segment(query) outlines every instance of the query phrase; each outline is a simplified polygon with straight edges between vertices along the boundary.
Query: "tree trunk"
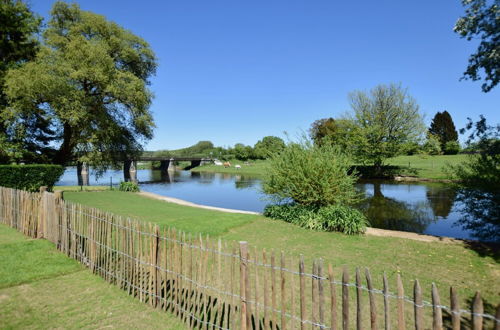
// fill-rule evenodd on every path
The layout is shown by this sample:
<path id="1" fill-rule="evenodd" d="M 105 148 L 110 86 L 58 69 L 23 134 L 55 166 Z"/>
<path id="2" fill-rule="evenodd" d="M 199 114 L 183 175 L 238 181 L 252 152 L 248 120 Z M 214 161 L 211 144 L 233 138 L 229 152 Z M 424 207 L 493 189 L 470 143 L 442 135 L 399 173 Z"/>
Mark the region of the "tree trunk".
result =
<path id="1" fill-rule="evenodd" d="M 75 144 L 73 140 L 73 130 L 70 125 L 65 123 L 64 126 L 63 137 L 63 141 L 58 151 L 57 151 L 53 161 L 55 164 L 64 165 L 71 161 L 73 155 L 73 151 Z"/>

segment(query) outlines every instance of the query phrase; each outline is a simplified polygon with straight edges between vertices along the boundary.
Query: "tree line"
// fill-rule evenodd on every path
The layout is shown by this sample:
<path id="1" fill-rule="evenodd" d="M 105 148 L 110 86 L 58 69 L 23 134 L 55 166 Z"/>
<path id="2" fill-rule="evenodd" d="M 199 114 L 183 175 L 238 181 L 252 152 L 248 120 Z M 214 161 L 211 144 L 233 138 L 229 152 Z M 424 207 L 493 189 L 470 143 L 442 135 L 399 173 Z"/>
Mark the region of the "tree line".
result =
<path id="1" fill-rule="evenodd" d="M 150 107 L 153 97 L 149 87 L 151 77 L 155 74 L 158 63 L 154 52 L 145 40 L 101 15 L 81 10 L 77 3 L 55 2 L 46 23 L 21 0 L 2 0 L 0 7 L 0 163 L 20 162 L 65 164 L 76 161 L 87 161 L 96 166 L 112 165 L 142 153 L 144 143 L 153 137 L 154 122 Z M 379 168 L 385 159 L 404 149 L 416 149 L 416 138 L 422 131 L 422 124 L 416 103 L 401 86 L 377 86 L 370 93 L 354 92 L 350 97 L 352 111 L 351 117 L 322 120 L 313 125 L 314 137 L 324 134 L 335 136 L 334 141 L 344 148 L 351 148 L 359 160 L 371 162 Z M 489 93 L 500 81 L 499 42 L 500 38 L 498 14 L 500 9 L 497 1 L 462 0 L 466 14 L 456 22 L 454 29 L 462 38 L 480 40 L 477 51 L 470 56 L 463 79 L 484 80 L 483 91 Z M 429 153 L 451 153 L 457 150 L 457 141 L 431 128 L 425 146 Z M 260 148 L 238 144 L 228 153 L 239 159 L 265 158 L 267 153 Z M 390 109 L 397 117 L 379 116 L 383 100 L 389 100 L 404 110 Z M 437 121 L 447 120 L 445 111 Z"/>
<path id="2" fill-rule="evenodd" d="M 273 136 L 266 136 L 260 140 L 253 146 L 238 143 L 231 147 L 224 147 L 220 146 L 216 147 L 211 141 L 200 141 L 194 145 L 189 147 L 173 150 L 169 150 L 147 151 L 143 152 L 143 156 L 153 156 L 180 157 L 184 156 L 189 157 L 204 157 L 223 160 L 234 160 L 234 159 L 243 161 L 252 160 L 261 160 L 270 158 L 274 154 L 279 154 L 285 147 L 285 141 L 279 137 Z"/>

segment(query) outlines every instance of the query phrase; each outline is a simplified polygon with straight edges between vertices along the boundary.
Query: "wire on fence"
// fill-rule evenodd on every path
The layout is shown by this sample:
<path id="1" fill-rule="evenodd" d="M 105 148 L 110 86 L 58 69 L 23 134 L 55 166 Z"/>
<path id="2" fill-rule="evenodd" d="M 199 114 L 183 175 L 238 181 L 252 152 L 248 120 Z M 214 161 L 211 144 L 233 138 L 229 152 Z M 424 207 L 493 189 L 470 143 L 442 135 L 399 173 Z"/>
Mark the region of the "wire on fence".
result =
<path id="1" fill-rule="evenodd" d="M 298 272 L 287 268 L 265 263 L 261 263 L 250 259 L 244 258 L 237 254 L 223 252 L 218 250 L 205 247 L 168 237 L 161 236 L 153 233 L 142 231 L 94 215 L 77 209 L 78 204 L 65 203 L 57 206 L 58 207 L 67 211 L 95 219 L 127 231 L 150 237 L 154 237 L 163 240 L 181 245 L 189 248 L 233 258 L 256 266 L 270 268 L 274 270 L 287 272 L 293 275 L 304 276 L 312 279 L 324 281 L 339 286 L 351 287 L 360 289 L 367 292 L 377 294 L 394 299 L 401 299 L 415 307 L 430 307 L 445 310 L 450 313 L 459 315 L 464 314 L 486 318 L 496 322 L 500 324 L 500 320 L 494 316 L 486 313 L 475 313 L 471 311 L 462 309 L 455 310 L 445 305 L 436 305 L 423 300 L 421 304 L 416 304 L 412 298 L 407 296 L 399 296 L 393 293 L 384 291 L 377 289 L 370 289 L 363 285 L 358 285 L 354 283 L 345 283 L 314 274 L 303 272 Z M 65 229 L 70 232 L 86 239 L 123 256 L 140 263 L 177 276 L 189 282 L 202 289 L 209 289 L 216 293 L 240 299 L 244 299 L 244 297 L 231 292 L 220 290 L 215 287 L 197 282 L 185 275 L 139 259 L 94 240 L 87 236 L 67 228 Z M 258 302 L 246 298 L 246 302 L 253 304 L 277 313 L 281 313 L 290 318 L 325 329 L 330 327 L 310 320 L 305 320 L 283 311 L 266 306 Z M 17 218 L 23 210 L 12 206 L 7 206 L 11 209 L 15 211 Z M 141 291 L 144 291 L 122 278 L 119 279 Z M 33 194 L 38 197 L 31 197 L 31 199 L 40 202 L 40 196 Z M 143 292 L 165 300 L 165 298 L 156 296 L 155 294 L 146 291 Z M 223 329 L 214 324 L 207 323 L 197 319 L 200 322 Z M 0 208 L 5 206 L 0 200 Z M 4 223 L 7 219 L 0 217 Z M 30 212 L 28 215 L 38 216 Z M 194 315 L 190 315 L 196 319 Z"/>

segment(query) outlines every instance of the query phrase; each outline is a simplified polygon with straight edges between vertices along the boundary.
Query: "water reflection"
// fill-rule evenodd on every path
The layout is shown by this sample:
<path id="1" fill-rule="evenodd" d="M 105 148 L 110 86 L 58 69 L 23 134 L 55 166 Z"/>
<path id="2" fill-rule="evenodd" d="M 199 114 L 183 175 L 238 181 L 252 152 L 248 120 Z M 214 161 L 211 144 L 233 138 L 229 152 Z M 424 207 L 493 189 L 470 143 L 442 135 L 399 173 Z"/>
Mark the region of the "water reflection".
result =
<path id="1" fill-rule="evenodd" d="M 445 218 L 448 217 L 454 205 L 457 193 L 457 191 L 455 188 L 447 187 L 440 185 L 429 185 L 426 194 L 429 205 L 432 208 L 434 216 L 437 216 Z"/>
<path id="2" fill-rule="evenodd" d="M 485 241 L 500 242 L 500 193 L 497 191 L 488 191 L 477 189 L 460 189 L 457 195 L 457 201 L 459 201 L 459 208 L 461 216 L 454 224 L 470 232 L 471 236 L 478 240 Z"/>
<path id="3" fill-rule="evenodd" d="M 424 233 L 429 224 L 435 221 L 426 202 L 424 201 L 408 202 L 384 196 L 381 182 L 376 182 L 372 184 L 365 184 L 363 188 L 365 189 L 366 197 L 358 206 L 368 218 L 372 227 L 420 233 Z M 366 190 L 371 186 L 373 191 Z"/>

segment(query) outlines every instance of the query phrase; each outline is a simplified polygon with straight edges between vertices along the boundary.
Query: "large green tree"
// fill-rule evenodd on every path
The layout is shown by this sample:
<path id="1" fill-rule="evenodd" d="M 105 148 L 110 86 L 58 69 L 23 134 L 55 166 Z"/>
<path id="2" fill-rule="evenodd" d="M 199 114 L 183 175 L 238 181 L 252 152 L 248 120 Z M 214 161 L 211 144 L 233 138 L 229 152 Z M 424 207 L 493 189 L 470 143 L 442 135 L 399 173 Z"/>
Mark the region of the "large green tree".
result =
<path id="1" fill-rule="evenodd" d="M 458 134 L 451 116 L 446 110 L 442 112 L 437 112 L 432 121 L 429 129 L 429 133 L 435 136 L 439 139 L 441 146 L 441 150 L 445 150 L 446 144 L 449 142 L 458 142 Z"/>
<path id="2" fill-rule="evenodd" d="M 264 159 L 268 158 L 274 154 L 281 152 L 285 147 L 285 142 L 281 138 L 274 136 L 267 136 L 260 140 L 254 145 L 254 153 L 256 158 Z"/>
<path id="3" fill-rule="evenodd" d="M 369 92 L 359 91 L 352 92 L 349 97 L 353 113 L 351 117 L 354 127 L 349 129 L 353 147 L 350 151 L 355 153 L 360 160 L 380 168 L 386 159 L 404 153 L 407 145 L 420 139 L 425 129 L 422 117 L 419 111 L 419 107 L 415 99 L 409 95 L 407 90 L 396 84 L 378 85 Z"/>
<path id="4" fill-rule="evenodd" d="M 6 78 L 6 92 L 11 104 L 5 117 L 12 133 L 25 142 L 36 137 L 36 132 L 30 129 L 30 121 L 40 120 L 49 122 L 54 134 L 46 133 L 42 138 L 50 140 L 54 149 L 51 158 L 55 163 L 64 164 L 72 160 L 91 161 L 97 165 L 109 164 L 140 151 L 142 142 L 152 137 L 153 119 L 149 109 L 153 95 L 148 88 L 148 79 L 156 70 L 156 61 L 153 51 L 144 40 L 102 16 L 80 9 L 78 5 L 56 2 L 53 7 L 47 29 L 43 32 L 43 43 L 35 59 L 19 68 L 10 70 Z"/>
<path id="5" fill-rule="evenodd" d="M 479 39 L 480 42 L 476 52 L 470 55 L 468 67 L 464 73 L 463 78 L 475 81 L 485 79 L 482 88 L 483 92 L 488 92 L 496 86 L 500 80 L 500 2 L 497 0 L 462 0 L 462 4 L 466 8 L 464 16 L 459 18 L 454 27 L 454 31 L 467 40 Z M 481 73 L 484 72 L 484 78 Z"/>
<path id="6" fill-rule="evenodd" d="M 5 92 L 5 77 L 8 70 L 19 66 L 34 58 L 39 46 L 37 37 L 41 23 L 41 18 L 32 12 L 27 4 L 18 0 L 1 0 L 0 3 L 0 162 L 6 162 L 22 157 L 26 150 L 31 148 L 24 148 L 18 143 L 5 134 L 7 128 L 2 119 L 2 114 L 5 110 L 8 104 Z M 38 126 L 38 130 L 43 130 L 44 126 Z"/>
<path id="7" fill-rule="evenodd" d="M 327 140 L 328 140 L 337 132 L 337 127 L 335 119 L 331 117 L 327 118 L 319 119 L 312 123 L 309 132 L 311 138 L 315 144 L 320 145 Z"/>

